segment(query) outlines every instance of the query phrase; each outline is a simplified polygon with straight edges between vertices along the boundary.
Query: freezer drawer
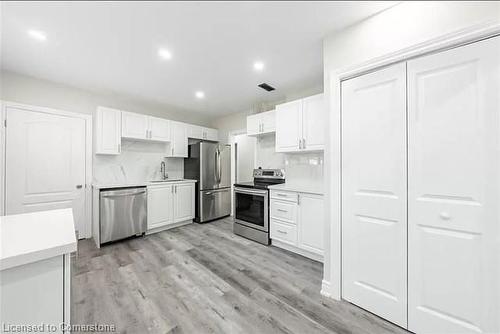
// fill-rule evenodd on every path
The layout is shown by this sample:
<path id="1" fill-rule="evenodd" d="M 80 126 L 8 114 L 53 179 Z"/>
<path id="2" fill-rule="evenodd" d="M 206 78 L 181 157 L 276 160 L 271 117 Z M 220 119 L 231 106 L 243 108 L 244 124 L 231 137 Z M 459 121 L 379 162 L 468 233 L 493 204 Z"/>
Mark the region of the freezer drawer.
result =
<path id="1" fill-rule="evenodd" d="M 203 191 L 199 191 L 199 222 L 205 222 L 226 216 L 230 215 L 231 207 L 231 188 L 222 188 L 224 189 L 207 190 Z"/>
<path id="2" fill-rule="evenodd" d="M 104 190 L 100 192 L 100 244 L 144 233 L 147 227 L 147 196 L 145 187 L 137 188 L 124 188 L 115 190 Z"/>

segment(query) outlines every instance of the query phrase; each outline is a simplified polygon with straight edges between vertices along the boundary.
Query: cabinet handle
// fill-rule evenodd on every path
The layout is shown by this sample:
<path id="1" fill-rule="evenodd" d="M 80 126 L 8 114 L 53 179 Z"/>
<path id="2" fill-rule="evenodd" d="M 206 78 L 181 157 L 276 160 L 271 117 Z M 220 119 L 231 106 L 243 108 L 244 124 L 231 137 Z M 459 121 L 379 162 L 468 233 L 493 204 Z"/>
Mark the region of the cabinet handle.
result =
<path id="1" fill-rule="evenodd" d="M 289 211 L 282 209 L 277 209 L 277 211 L 284 212 L 285 212 L 285 213 Z"/>
<path id="2" fill-rule="evenodd" d="M 171 152 L 172 157 L 174 154 L 174 149 L 172 147 Z"/>
<path id="3" fill-rule="evenodd" d="M 121 153 L 121 144 L 118 144 L 118 152 Z"/>
<path id="4" fill-rule="evenodd" d="M 302 139 L 303 143 L 303 146 L 302 144 L 304 150 L 306 147 L 306 141 L 304 137 L 303 140 Z"/>
<path id="5" fill-rule="evenodd" d="M 287 197 L 287 195 L 285 194 L 278 193 L 277 196 L 283 197 Z"/>
<path id="6" fill-rule="evenodd" d="M 283 234 L 287 234 L 287 232 L 282 230 L 277 230 L 277 232 Z"/>
<path id="7" fill-rule="evenodd" d="M 77 186 L 76 184 L 76 189 L 81 189 L 83 187 L 82 184 L 78 184 Z"/>
<path id="8" fill-rule="evenodd" d="M 297 204 L 300 205 L 300 194 L 297 194 Z"/>
<path id="9" fill-rule="evenodd" d="M 299 149 L 302 149 L 302 141 L 303 140 L 299 139 Z"/>

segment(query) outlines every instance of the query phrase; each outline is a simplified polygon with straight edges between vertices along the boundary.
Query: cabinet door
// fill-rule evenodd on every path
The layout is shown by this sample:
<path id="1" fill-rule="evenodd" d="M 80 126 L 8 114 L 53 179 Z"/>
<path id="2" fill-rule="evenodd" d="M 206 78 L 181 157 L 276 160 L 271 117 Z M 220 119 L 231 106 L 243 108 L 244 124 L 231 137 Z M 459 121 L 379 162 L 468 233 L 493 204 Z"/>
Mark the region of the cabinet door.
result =
<path id="1" fill-rule="evenodd" d="M 203 127 L 196 125 L 195 125 L 189 124 L 191 125 L 187 125 L 187 130 L 188 136 L 189 138 L 198 139 L 203 139 Z"/>
<path id="2" fill-rule="evenodd" d="M 180 184 L 174 185 L 174 221 L 179 222 L 188 220 L 192 220 L 194 218 L 195 202 L 195 189 L 194 184 L 190 183 L 188 184 Z"/>
<path id="3" fill-rule="evenodd" d="M 205 128 L 205 134 L 206 140 L 215 141 L 219 141 L 218 134 L 218 130 L 210 128 Z"/>
<path id="4" fill-rule="evenodd" d="M 327 116 L 325 100 L 323 94 L 319 94 L 303 99 L 302 120 L 302 129 L 303 149 L 311 151 L 314 150 L 324 150 L 325 145 Z"/>
<path id="5" fill-rule="evenodd" d="M 115 155 L 121 153 L 121 111 L 114 109 L 102 107 L 98 107 L 96 113 L 94 120 L 95 152 L 95 154 L 108 154 Z"/>
<path id="6" fill-rule="evenodd" d="M 261 114 L 262 132 L 264 133 L 268 133 L 275 132 L 276 126 L 276 113 L 273 109 L 272 111 L 265 112 Z"/>
<path id="7" fill-rule="evenodd" d="M 407 290 L 407 255 L 406 182 L 406 96 L 405 63 L 342 82 L 342 246 L 343 298 L 401 326 L 406 328 Z"/>
<path id="8" fill-rule="evenodd" d="M 408 62 L 408 134 L 409 158 L 408 181 L 409 257 L 408 328 L 415 333 L 500 333 L 500 209 L 500 155 L 499 151 L 500 135 L 500 39 L 497 37 Z"/>
<path id="9" fill-rule="evenodd" d="M 261 125 L 261 118 L 259 114 L 257 114 L 253 115 L 247 116 L 247 135 L 256 135 L 260 133 Z"/>
<path id="10" fill-rule="evenodd" d="M 148 116 L 134 113 L 127 112 L 123 111 L 122 114 L 122 137 L 136 139 L 148 139 L 148 128 L 149 123 Z"/>
<path id="11" fill-rule="evenodd" d="M 157 141 L 161 141 L 166 142 L 170 141 L 170 122 L 169 120 L 153 117 L 149 117 L 149 139 Z"/>
<path id="12" fill-rule="evenodd" d="M 188 157 L 188 146 L 187 129 L 185 123 L 175 122 L 171 122 L 171 141 L 169 149 L 168 148 L 167 156 L 172 157 Z"/>
<path id="13" fill-rule="evenodd" d="M 302 137 L 302 99 L 284 104 L 276 106 L 276 152 L 288 152 L 299 151 L 299 141 Z"/>
<path id="14" fill-rule="evenodd" d="M 298 246 L 303 249 L 323 256 L 324 222 L 325 217 L 324 214 L 324 202 L 323 197 L 319 195 L 303 194 L 299 194 L 299 201 L 298 210 L 299 214 L 298 221 Z"/>
<path id="15" fill-rule="evenodd" d="M 148 230 L 170 224 L 174 223 L 173 214 L 173 185 L 168 185 L 166 186 L 158 186 L 148 187 L 147 192 L 148 190 L 147 201 L 148 199 L 147 208 L 147 220 Z"/>

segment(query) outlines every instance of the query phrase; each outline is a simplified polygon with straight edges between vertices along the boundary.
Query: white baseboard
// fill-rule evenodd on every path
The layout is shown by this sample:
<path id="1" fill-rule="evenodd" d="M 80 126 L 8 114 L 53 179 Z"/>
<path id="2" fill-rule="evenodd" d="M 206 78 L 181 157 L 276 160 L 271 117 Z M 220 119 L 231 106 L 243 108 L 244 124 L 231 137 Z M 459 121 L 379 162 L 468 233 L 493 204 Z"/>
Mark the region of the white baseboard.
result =
<path id="1" fill-rule="evenodd" d="M 283 242 L 281 242 L 275 239 L 271 240 L 272 245 L 289 251 L 298 254 L 316 261 L 324 263 L 323 262 L 323 256 L 311 252 L 297 247 L 292 245 L 287 244 Z"/>
<path id="2" fill-rule="evenodd" d="M 326 281 L 327 280 L 322 280 L 321 292 L 320 292 L 322 296 L 329 298 L 331 298 L 331 294 L 330 289 L 331 287 L 330 282 Z"/>
<path id="3" fill-rule="evenodd" d="M 145 232 L 147 233 L 144 234 L 148 235 L 156 233 L 167 230 L 181 226 L 193 223 L 193 220 L 186 220 L 188 221 L 177 222 L 179 223 L 170 224 L 156 228 L 151 229 Z"/>

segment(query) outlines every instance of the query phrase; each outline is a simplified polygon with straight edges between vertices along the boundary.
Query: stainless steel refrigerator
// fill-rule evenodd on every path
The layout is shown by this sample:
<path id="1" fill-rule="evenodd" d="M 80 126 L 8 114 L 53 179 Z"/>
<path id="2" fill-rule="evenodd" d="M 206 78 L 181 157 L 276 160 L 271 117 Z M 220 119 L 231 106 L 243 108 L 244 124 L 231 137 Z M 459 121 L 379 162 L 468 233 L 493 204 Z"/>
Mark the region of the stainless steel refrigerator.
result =
<path id="1" fill-rule="evenodd" d="M 187 179 L 194 179 L 198 181 L 196 184 L 196 207 L 195 222 L 202 223 L 230 215 L 231 207 L 231 179 L 230 146 L 216 143 L 206 142 L 200 142 L 189 145 L 188 158 L 184 158 L 184 177 Z"/>

